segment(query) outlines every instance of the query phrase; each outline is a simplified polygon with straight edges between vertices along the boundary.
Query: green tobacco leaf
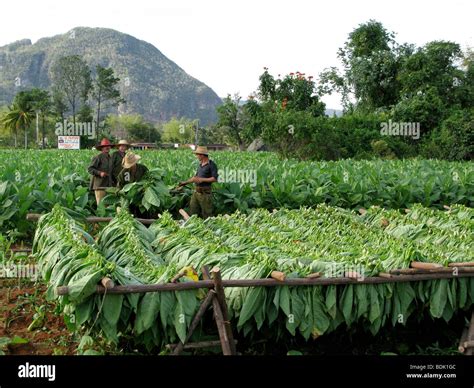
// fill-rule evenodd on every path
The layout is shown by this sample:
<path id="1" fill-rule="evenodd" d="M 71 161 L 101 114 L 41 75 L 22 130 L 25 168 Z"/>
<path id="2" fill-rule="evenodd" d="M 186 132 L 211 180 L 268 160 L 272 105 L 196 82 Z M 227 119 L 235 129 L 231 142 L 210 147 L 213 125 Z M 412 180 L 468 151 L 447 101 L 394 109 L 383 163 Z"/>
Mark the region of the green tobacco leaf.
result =
<path id="1" fill-rule="evenodd" d="M 87 320 L 91 318 L 94 301 L 92 298 L 76 306 L 75 311 L 75 315 L 78 326 L 84 324 Z"/>
<path id="2" fill-rule="evenodd" d="M 149 204 L 150 204 L 155 207 L 159 208 L 161 204 L 161 201 L 158 195 L 152 187 L 149 187 L 145 190 L 143 199 Z M 145 203 L 144 201 L 144 206 L 146 207 Z"/>
<path id="3" fill-rule="evenodd" d="M 263 294 L 263 289 L 260 287 L 256 288 L 251 288 L 248 293 L 244 301 L 237 326 L 240 328 L 252 317 L 259 308 L 262 308 Z"/>
<path id="4" fill-rule="evenodd" d="M 350 325 L 352 322 L 354 318 L 353 310 L 354 304 L 353 293 L 354 293 L 352 285 L 347 285 L 344 290 L 341 297 L 341 303 L 340 307 L 347 324 Z"/>
<path id="5" fill-rule="evenodd" d="M 430 301 L 430 312 L 432 316 L 436 318 L 440 318 L 443 314 L 447 302 L 448 296 L 448 280 L 444 279 L 438 280 L 432 282 L 432 288 L 433 292 Z"/>
<path id="6" fill-rule="evenodd" d="M 279 287 L 280 292 L 279 295 L 279 305 L 282 310 L 285 314 L 287 316 L 289 316 L 290 312 L 290 291 L 288 287 L 286 286 L 282 286 L 284 287 Z"/>
<path id="7" fill-rule="evenodd" d="M 373 286 L 369 288 L 370 302 L 369 322 L 373 323 L 378 319 L 381 317 L 381 309 L 378 291 L 377 291 L 376 287 Z"/>
<path id="8" fill-rule="evenodd" d="M 68 285 L 69 289 L 69 299 L 76 303 L 82 303 L 86 298 L 95 293 L 96 287 L 102 276 L 102 270 L 98 270 Z"/>
<path id="9" fill-rule="evenodd" d="M 334 319 L 336 317 L 337 309 L 337 290 L 336 286 L 332 285 L 331 285 L 327 287 L 326 298 L 326 309 L 331 317 Z"/>
<path id="10" fill-rule="evenodd" d="M 116 294 L 105 295 L 105 297 L 103 308 L 103 313 L 105 318 L 109 323 L 111 325 L 117 325 L 121 312 L 124 295 Z"/>
<path id="11" fill-rule="evenodd" d="M 169 323 L 170 323 L 169 318 L 170 314 L 175 310 L 176 300 L 173 292 L 163 292 L 161 293 L 160 304 L 160 316 L 163 327 L 166 328 Z"/>
<path id="12" fill-rule="evenodd" d="M 155 323 L 159 313 L 160 307 L 160 292 L 150 292 L 144 295 L 138 306 L 137 317 L 135 321 L 135 330 L 137 334 L 140 334 L 147 330 Z"/>

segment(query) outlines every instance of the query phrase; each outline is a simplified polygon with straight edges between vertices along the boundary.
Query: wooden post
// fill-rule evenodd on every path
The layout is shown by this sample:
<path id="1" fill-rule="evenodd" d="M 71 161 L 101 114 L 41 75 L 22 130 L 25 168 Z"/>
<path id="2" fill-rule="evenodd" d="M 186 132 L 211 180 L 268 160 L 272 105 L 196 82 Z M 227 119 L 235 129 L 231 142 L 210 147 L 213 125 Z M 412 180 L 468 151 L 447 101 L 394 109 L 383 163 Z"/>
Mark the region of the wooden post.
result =
<path id="1" fill-rule="evenodd" d="M 115 285 L 112 279 L 108 278 L 109 277 L 105 277 L 101 279 L 101 285 L 106 289 L 110 289 L 114 287 Z"/>
<path id="2" fill-rule="evenodd" d="M 228 308 L 226 302 L 224 289 L 221 276 L 220 270 L 218 267 L 214 267 L 211 271 L 213 277 L 214 285 L 214 290 L 216 294 L 222 312 L 224 323 L 232 354 L 232 355 L 236 355 L 236 350 L 233 336 L 232 329 L 229 318 Z"/>
<path id="3" fill-rule="evenodd" d="M 466 342 L 469 342 L 474 341 L 474 312 L 473 310 L 471 317 L 469 329 L 468 328 L 468 333 Z M 465 354 L 468 355 L 474 355 L 474 347 L 470 347 L 466 349 Z"/>
<path id="4" fill-rule="evenodd" d="M 440 264 L 436 263 L 430 263 L 413 261 L 412 263 L 411 261 L 411 266 L 412 268 L 421 269 L 431 269 L 442 268 L 444 267 Z"/>
<path id="5" fill-rule="evenodd" d="M 190 326 L 189 330 L 187 334 L 184 342 L 179 342 L 174 349 L 173 355 L 179 355 L 183 350 L 197 327 L 205 312 L 208 308 L 212 302 L 214 298 L 214 293 L 211 289 L 206 296 L 194 318 Z"/>
<path id="6" fill-rule="evenodd" d="M 222 350 L 224 355 L 235 355 L 235 344 L 231 346 L 231 338 L 233 343 L 233 337 L 229 338 L 227 329 L 226 327 L 226 321 L 223 314 L 220 303 L 217 297 L 214 297 L 212 302 L 213 304 L 214 316 L 218 330 L 221 343 Z M 210 279 L 210 275 L 208 267 L 204 266 L 202 269 L 203 277 L 206 281 Z M 219 280 L 214 279 L 214 286 L 216 286 L 216 283 L 219 283 Z M 212 290 L 213 292 L 217 294 L 216 290 Z M 218 278 L 222 282 L 220 278 L 219 273 Z M 222 284 L 219 285 L 222 287 Z M 227 324 L 229 324 L 228 320 Z"/>
<path id="7" fill-rule="evenodd" d="M 458 349 L 460 353 L 464 353 L 466 350 L 465 346 L 464 348 L 464 343 L 466 342 L 468 334 L 468 330 L 469 329 L 465 328 L 462 333 L 462 334 L 458 347 Z"/>
<path id="8" fill-rule="evenodd" d="M 190 217 L 188 213 L 183 209 L 179 209 L 179 212 L 185 221 L 187 221 Z"/>
<path id="9" fill-rule="evenodd" d="M 271 272 L 271 278 L 272 278 L 279 281 L 284 281 L 286 278 L 286 274 L 280 271 L 276 271 L 276 270 Z"/>

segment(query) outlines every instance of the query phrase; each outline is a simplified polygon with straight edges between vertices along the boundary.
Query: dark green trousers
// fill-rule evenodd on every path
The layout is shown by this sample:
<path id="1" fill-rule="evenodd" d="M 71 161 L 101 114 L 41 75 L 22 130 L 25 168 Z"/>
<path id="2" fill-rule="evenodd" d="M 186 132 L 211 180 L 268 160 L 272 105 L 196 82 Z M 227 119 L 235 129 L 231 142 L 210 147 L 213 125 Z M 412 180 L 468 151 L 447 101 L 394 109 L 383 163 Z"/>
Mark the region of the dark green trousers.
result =
<path id="1" fill-rule="evenodd" d="M 213 198 L 212 193 L 200 193 L 195 191 L 191 197 L 190 206 L 190 216 L 195 214 L 199 216 L 204 219 L 212 216 L 213 210 Z"/>

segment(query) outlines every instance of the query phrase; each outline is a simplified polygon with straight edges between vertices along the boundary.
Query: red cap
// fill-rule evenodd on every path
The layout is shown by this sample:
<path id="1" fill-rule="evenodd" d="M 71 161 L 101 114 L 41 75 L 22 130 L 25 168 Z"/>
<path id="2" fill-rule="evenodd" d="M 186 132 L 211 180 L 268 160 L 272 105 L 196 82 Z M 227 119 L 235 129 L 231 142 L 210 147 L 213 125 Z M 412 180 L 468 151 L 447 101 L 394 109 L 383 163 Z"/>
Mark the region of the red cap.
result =
<path id="1" fill-rule="evenodd" d="M 107 138 L 105 138 L 101 140 L 100 144 L 96 146 L 96 149 L 101 150 L 103 146 L 104 147 L 109 146 L 109 147 L 113 147 L 113 144 L 111 143 L 110 142 Z"/>

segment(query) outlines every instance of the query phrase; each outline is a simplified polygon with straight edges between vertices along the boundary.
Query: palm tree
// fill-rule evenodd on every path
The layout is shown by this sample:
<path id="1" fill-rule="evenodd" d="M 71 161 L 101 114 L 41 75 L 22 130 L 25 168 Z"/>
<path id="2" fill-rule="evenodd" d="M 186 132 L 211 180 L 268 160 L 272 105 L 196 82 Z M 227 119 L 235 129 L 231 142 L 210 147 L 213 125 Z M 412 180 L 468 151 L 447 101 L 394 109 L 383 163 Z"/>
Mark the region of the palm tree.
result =
<path id="1" fill-rule="evenodd" d="M 27 149 L 28 140 L 27 135 L 27 131 L 30 125 L 34 118 L 35 114 L 34 112 L 28 104 L 20 104 L 16 103 L 11 107 L 9 107 L 9 111 L 4 117 L 2 121 L 5 128 L 10 130 L 14 136 L 15 142 L 15 147 L 17 147 L 17 138 L 18 130 L 24 129 L 25 139 L 25 149 Z"/>

